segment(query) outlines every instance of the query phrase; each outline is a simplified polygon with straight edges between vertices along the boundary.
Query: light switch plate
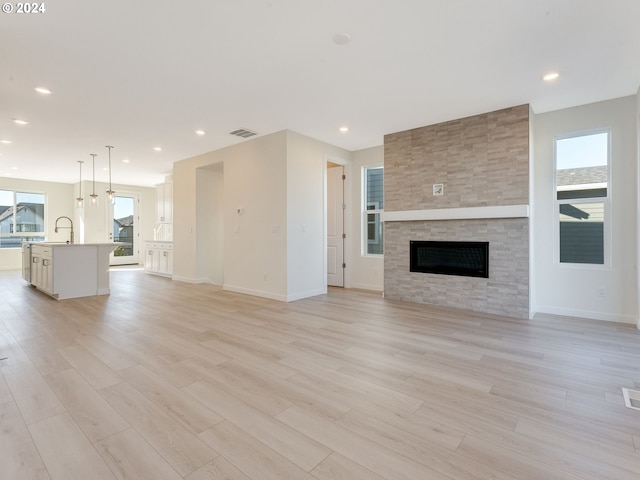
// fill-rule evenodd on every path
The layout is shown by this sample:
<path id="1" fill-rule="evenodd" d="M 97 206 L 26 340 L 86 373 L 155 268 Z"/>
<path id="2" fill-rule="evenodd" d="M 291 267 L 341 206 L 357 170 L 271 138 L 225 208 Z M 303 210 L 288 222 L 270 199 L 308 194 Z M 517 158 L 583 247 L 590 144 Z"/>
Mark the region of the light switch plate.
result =
<path id="1" fill-rule="evenodd" d="M 436 196 L 440 196 L 444 194 L 444 185 L 442 184 L 433 184 L 433 195 Z"/>

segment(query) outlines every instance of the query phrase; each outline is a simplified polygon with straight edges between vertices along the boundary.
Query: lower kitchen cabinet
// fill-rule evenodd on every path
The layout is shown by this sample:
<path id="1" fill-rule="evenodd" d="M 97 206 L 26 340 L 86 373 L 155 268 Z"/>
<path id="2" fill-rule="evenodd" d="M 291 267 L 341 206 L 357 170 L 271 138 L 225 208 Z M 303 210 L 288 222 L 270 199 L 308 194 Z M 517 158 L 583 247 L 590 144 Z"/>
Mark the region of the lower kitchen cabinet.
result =
<path id="1" fill-rule="evenodd" d="M 144 266 L 147 273 L 171 277 L 173 273 L 173 243 L 164 241 L 150 241 L 145 243 L 145 259 Z"/>

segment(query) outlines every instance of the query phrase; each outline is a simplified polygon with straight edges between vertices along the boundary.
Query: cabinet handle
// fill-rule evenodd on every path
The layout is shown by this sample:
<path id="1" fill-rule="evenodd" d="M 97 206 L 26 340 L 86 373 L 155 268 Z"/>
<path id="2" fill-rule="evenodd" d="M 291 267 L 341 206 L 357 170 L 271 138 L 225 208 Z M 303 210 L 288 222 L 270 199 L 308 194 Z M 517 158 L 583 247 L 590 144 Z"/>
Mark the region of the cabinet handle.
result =
<path id="1" fill-rule="evenodd" d="M 43 259 L 42 262 L 43 266 L 49 266 L 50 262 L 46 259 Z"/>
<path id="2" fill-rule="evenodd" d="M 33 257 L 32 260 L 33 263 L 38 263 L 38 259 L 40 258 L 37 257 Z"/>
<path id="3" fill-rule="evenodd" d="M 163 256 L 166 256 L 164 257 L 168 256 L 168 252 L 164 251 L 166 252 L 163 252 Z"/>

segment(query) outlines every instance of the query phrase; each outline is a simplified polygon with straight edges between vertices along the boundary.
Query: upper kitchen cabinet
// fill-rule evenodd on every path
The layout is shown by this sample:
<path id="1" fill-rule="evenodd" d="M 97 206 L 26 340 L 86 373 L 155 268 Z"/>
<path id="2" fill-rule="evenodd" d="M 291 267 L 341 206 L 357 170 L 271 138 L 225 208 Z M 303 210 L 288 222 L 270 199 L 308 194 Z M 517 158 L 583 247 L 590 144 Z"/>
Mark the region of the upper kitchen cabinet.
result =
<path id="1" fill-rule="evenodd" d="M 157 223 L 173 223 L 173 182 L 168 182 L 166 183 L 160 184 L 156 187 L 157 203 Z"/>

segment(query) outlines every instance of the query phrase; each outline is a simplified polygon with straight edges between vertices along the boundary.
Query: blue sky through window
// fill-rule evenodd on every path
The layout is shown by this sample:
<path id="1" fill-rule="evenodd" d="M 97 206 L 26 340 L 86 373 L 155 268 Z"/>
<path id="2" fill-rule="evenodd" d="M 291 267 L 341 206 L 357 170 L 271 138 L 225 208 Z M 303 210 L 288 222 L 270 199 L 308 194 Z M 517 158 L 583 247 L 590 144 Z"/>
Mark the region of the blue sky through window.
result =
<path id="1" fill-rule="evenodd" d="M 568 138 L 558 140 L 556 144 L 556 154 L 557 170 L 587 167 L 602 166 L 607 165 L 608 157 L 608 132 L 601 133 Z"/>

